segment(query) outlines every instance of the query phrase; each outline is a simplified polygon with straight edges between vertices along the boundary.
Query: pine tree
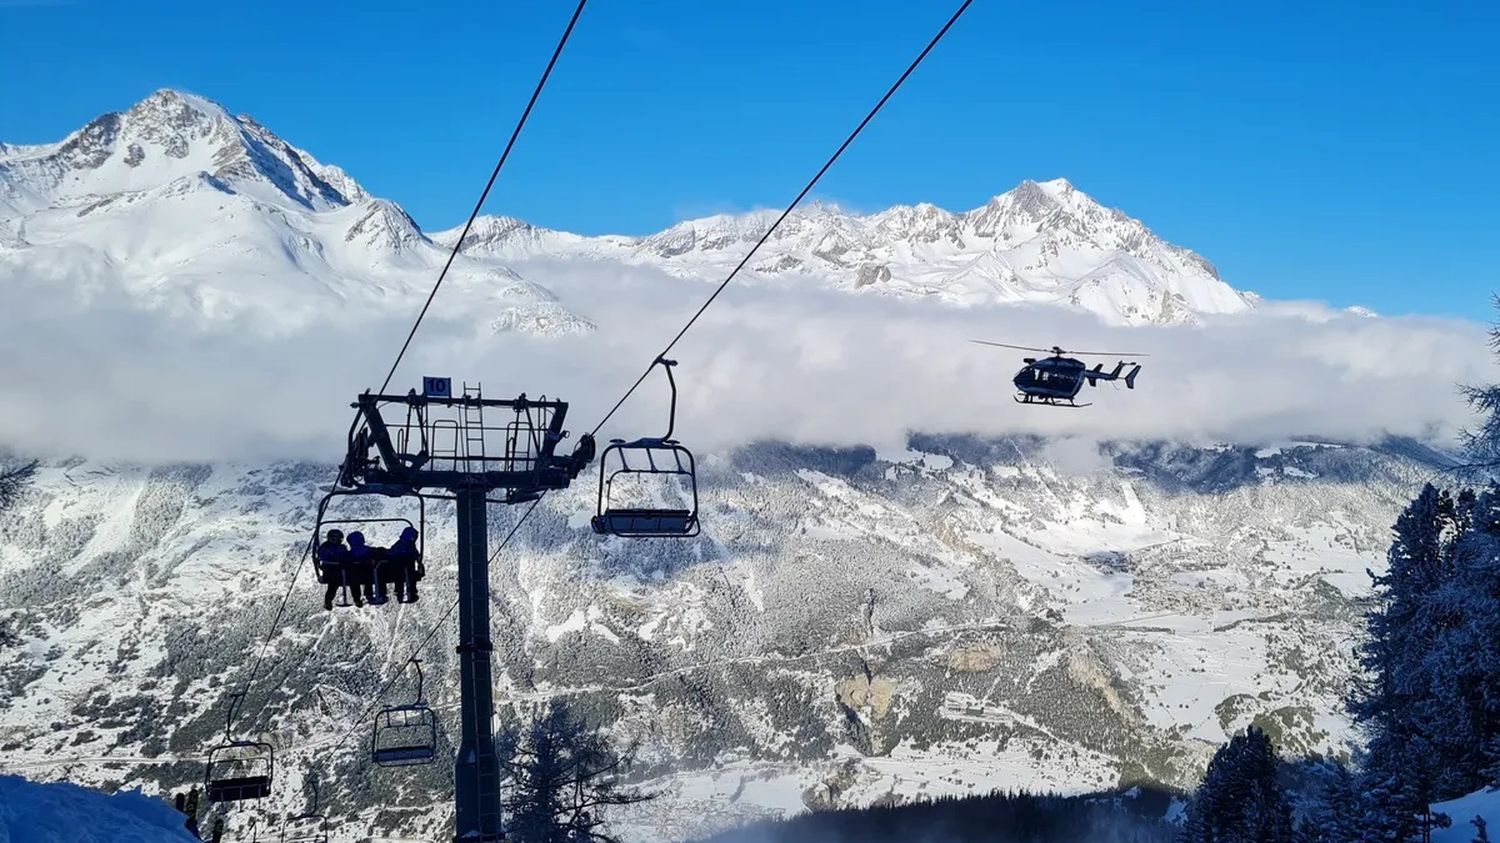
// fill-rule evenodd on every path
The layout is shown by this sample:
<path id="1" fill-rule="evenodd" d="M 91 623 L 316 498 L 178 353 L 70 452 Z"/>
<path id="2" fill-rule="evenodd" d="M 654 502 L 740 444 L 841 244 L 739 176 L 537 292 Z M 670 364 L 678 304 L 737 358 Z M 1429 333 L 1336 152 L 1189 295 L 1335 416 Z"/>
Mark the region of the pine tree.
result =
<path id="1" fill-rule="evenodd" d="M 1441 767 L 1435 787 L 1443 797 L 1464 794 L 1494 781 L 1493 772 L 1500 763 L 1500 639 L 1500 490 L 1493 486 L 1476 498 L 1470 528 L 1455 542 L 1452 576 L 1432 599 L 1436 630 L 1428 655 L 1428 673 L 1432 681 L 1426 716 L 1433 726 Z"/>
<path id="2" fill-rule="evenodd" d="M 1326 764 L 1324 777 L 1303 820 L 1298 827 L 1298 843 L 1355 843 L 1359 840 L 1360 796 L 1354 775 L 1346 765 L 1334 762 Z"/>
<path id="3" fill-rule="evenodd" d="M 1180 840 L 1184 843 L 1292 843 L 1295 837 L 1290 808 L 1277 777 L 1278 762 L 1269 738 L 1258 728 L 1251 726 L 1220 748 L 1210 763 L 1202 783 L 1189 805 Z"/>
<path id="4" fill-rule="evenodd" d="M 1472 843 L 1489 843 L 1487 831 L 1487 821 L 1481 816 L 1475 816 L 1470 822 L 1476 829 Z"/>
<path id="5" fill-rule="evenodd" d="M 1441 604 L 1433 598 L 1451 581 L 1460 520 L 1470 521 L 1476 504 L 1465 499 L 1460 510 L 1450 495 L 1428 483 L 1398 518 L 1385 575 L 1373 575 L 1376 605 L 1367 616 L 1368 637 L 1357 651 L 1366 675 L 1356 683 L 1349 708 L 1368 739 L 1361 787 L 1364 840 L 1404 841 L 1413 833 L 1414 816 L 1429 804 L 1435 780 L 1446 769 L 1442 754 L 1447 745 L 1438 736 L 1433 673 L 1439 666 L 1432 648 L 1441 628 Z"/>
<path id="6" fill-rule="evenodd" d="M 510 792 L 504 804 L 510 815 L 507 837 L 517 843 L 618 843 L 604 829 L 607 808 L 644 802 L 652 796 L 622 786 L 620 780 L 633 763 L 629 753 L 617 753 L 600 734 L 591 730 L 563 703 L 554 703 L 520 728 L 505 732 L 498 743 L 502 764 L 510 778 Z"/>

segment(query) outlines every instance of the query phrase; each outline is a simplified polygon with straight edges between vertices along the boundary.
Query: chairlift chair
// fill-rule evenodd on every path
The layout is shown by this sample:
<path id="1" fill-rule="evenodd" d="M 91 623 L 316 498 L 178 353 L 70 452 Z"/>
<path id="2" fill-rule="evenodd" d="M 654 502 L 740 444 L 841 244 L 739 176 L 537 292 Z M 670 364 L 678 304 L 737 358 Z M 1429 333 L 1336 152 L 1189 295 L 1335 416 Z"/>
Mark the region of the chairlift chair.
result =
<path id="1" fill-rule="evenodd" d="M 359 488 L 353 489 L 341 489 L 335 488 L 324 496 L 318 507 L 316 522 L 310 541 L 309 554 L 318 563 L 317 550 L 329 527 L 389 524 L 415 528 L 418 532 L 418 558 L 425 559 L 426 521 L 425 516 L 426 496 L 414 492 L 398 495 L 383 491 Z M 388 497 L 412 496 L 418 499 L 418 519 L 416 523 L 405 517 L 356 517 L 328 518 L 328 509 L 333 500 L 338 497 L 371 495 L 378 494 Z M 343 581 L 340 586 L 338 607 L 348 607 L 353 605 L 350 598 L 350 583 Z M 328 585 L 328 576 L 321 564 L 314 564 L 316 580 L 322 585 Z"/>
<path id="2" fill-rule="evenodd" d="M 231 734 L 235 714 L 245 695 L 242 691 L 232 698 L 226 723 L 225 741 L 209 750 L 205 770 L 205 792 L 208 803 L 222 803 L 262 799 L 270 794 L 274 771 L 274 748 L 269 744 L 261 741 L 235 740 Z"/>
<path id="3" fill-rule="evenodd" d="M 435 713 L 425 702 L 423 694 L 424 679 L 419 659 L 412 659 L 410 663 L 416 668 L 418 679 L 417 694 L 414 703 L 384 708 L 376 714 L 371 739 L 371 757 L 374 764 L 383 767 L 400 767 L 430 764 L 435 760 L 437 745 L 437 719 Z"/>
<path id="4" fill-rule="evenodd" d="M 274 768 L 274 750 L 268 743 L 255 741 L 228 740 L 222 744 L 211 749 L 208 757 L 206 795 L 209 802 L 214 803 L 244 801 L 265 798 L 270 794 Z"/>
<path id="5" fill-rule="evenodd" d="M 289 816 L 283 819 L 280 834 L 280 843 L 330 843 L 327 818 L 320 810 L 320 796 L 317 780 L 313 779 L 311 783 L 313 791 L 313 803 L 311 811 L 293 816 Z"/>
<path id="6" fill-rule="evenodd" d="M 280 839 L 280 843 L 329 843 L 330 838 L 326 816 L 320 813 L 312 812 L 286 818 L 283 822 Z"/>
<path id="7" fill-rule="evenodd" d="M 668 431 L 662 436 L 631 440 L 613 439 L 600 456 L 600 479 L 596 514 L 591 520 L 593 531 L 599 534 L 635 538 L 659 537 L 688 538 L 699 535 L 698 498 L 695 464 L 693 454 L 674 437 L 677 390 L 672 370 L 677 362 L 659 357 L 652 365 L 660 365 L 666 374 L 671 391 Z M 686 506 L 665 506 L 639 492 L 640 486 L 658 490 L 671 485 L 684 497 Z M 635 495 L 621 489 L 633 483 L 637 488 Z"/>

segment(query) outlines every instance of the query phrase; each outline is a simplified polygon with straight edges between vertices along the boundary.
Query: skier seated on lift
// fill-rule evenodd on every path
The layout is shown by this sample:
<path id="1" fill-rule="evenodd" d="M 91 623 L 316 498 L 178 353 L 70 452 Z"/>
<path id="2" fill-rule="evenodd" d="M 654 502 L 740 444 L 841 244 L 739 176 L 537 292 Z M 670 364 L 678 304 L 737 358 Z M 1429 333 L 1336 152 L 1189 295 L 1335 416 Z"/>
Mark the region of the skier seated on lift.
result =
<path id="1" fill-rule="evenodd" d="M 351 575 L 350 567 L 351 557 L 350 550 L 344 543 L 344 535 L 339 529 L 329 529 L 325 540 L 317 547 L 317 561 L 321 568 L 326 585 L 324 599 L 325 610 L 333 610 L 334 600 L 340 588 L 348 588 L 355 606 L 363 605 L 356 582 Z"/>
<path id="2" fill-rule="evenodd" d="M 354 591 L 356 605 L 363 605 L 357 595 L 362 591 L 365 598 L 373 605 L 383 604 L 386 600 L 383 593 L 377 593 L 377 568 L 380 558 L 384 553 L 384 549 L 367 545 L 363 534 L 357 530 L 348 534 L 349 552 L 349 561 L 347 578 L 350 586 Z"/>
<path id="3" fill-rule="evenodd" d="M 404 603 L 415 603 L 418 598 L 416 584 L 426 573 L 418 546 L 419 533 L 414 527 L 408 526 L 402 532 L 399 539 L 386 551 L 386 562 L 384 567 L 396 587 L 398 601 Z"/>

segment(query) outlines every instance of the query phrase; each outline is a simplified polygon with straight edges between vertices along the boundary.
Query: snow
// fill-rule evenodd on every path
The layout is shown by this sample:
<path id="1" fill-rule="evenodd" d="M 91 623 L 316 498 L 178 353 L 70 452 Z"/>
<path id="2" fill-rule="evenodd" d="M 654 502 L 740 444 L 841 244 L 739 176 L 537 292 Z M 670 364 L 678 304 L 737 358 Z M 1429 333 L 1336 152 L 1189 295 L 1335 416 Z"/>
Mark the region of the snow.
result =
<path id="1" fill-rule="evenodd" d="M 14 197 L 0 206 L 0 230 L 15 232 L 14 242 L 0 241 L 0 269 L 39 279 L 93 278 L 143 304 L 187 318 L 224 322 L 245 319 L 256 328 L 273 336 L 308 326 L 330 311 L 365 318 L 408 309 L 422 300 L 449 249 L 431 241 L 397 204 L 370 196 L 340 169 L 323 165 L 247 117 L 233 117 L 223 107 L 198 96 L 162 90 L 124 113 L 103 116 L 61 144 L 0 152 L 0 197 Z M 487 317 L 492 329 L 556 336 L 590 332 L 593 325 L 570 311 L 541 286 L 525 284 L 500 262 L 461 259 L 455 264 L 449 291 L 466 311 Z"/>
<path id="2" fill-rule="evenodd" d="M 353 315 L 412 309 L 460 233 L 459 228 L 428 235 L 395 203 L 372 197 L 341 168 L 323 164 L 253 120 L 200 96 L 164 89 L 124 112 L 102 116 L 58 144 L 0 147 L 0 262 L 33 277 L 96 277 L 150 306 L 222 322 L 247 316 L 274 333 L 304 325 L 331 307 Z M 1138 221 L 1102 206 L 1064 179 L 1023 183 L 971 211 L 956 214 L 924 203 L 863 215 L 815 202 L 796 211 L 757 254 L 744 282 L 816 285 L 859 294 L 936 299 L 955 305 L 1044 303 L 1094 313 L 1112 324 L 1189 323 L 1204 315 L 1243 312 L 1252 306 L 1197 255 L 1160 239 Z M 775 218 L 769 211 L 686 220 L 652 236 L 587 236 L 541 228 L 511 217 L 481 216 L 471 228 L 444 294 L 454 311 L 483 314 L 494 331 L 562 336 L 592 331 L 594 325 L 543 287 L 517 279 L 511 266 L 540 260 L 653 267 L 684 278 L 717 278 L 738 262 Z M 496 290 L 496 278 L 521 282 Z"/>
<path id="3" fill-rule="evenodd" d="M 1306 602 L 1314 576 L 1354 589 L 1367 566 L 1379 570 L 1390 522 L 1423 474 L 1387 454 L 1355 448 L 1326 452 L 1333 478 L 1363 464 L 1406 480 L 1352 483 L 1278 478 L 1228 494 L 1166 489 L 1146 474 L 1106 470 L 1073 476 L 1036 462 L 1008 466 L 956 456 L 941 471 L 925 464 L 939 447 L 914 448 L 893 482 L 873 471 L 836 469 L 815 453 L 789 466 L 781 450 L 704 457 L 703 507 L 716 514 L 712 534 L 688 543 L 601 541 L 582 522 L 565 531 L 566 515 L 593 504 L 589 487 L 559 492 L 540 505 L 553 527 L 495 565 L 497 617 L 509 620 L 496 680 L 512 708 L 563 696 L 622 713 L 610 727 L 643 743 L 662 764 L 704 752 L 662 781 L 671 797 L 650 807 L 630 840 L 663 839 L 675 820 L 743 819 L 802 810 L 801 794 L 834 776 L 818 743 L 845 730 L 834 687 L 868 669 L 894 689 L 886 715 L 859 711 L 879 743 L 840 804 L 865 804 L 886 794 L 962 793 L 1022 784 L 1069 792 L 1115 783 L 1128 757 L 1110 747 L 1161 746 L 1187 775 L 1232 729 L 1285 708 L 1302 712 L 1291 735 L 1317 750 L 1347 748 L 1350 729 L 1337 691 L 1351 671 L 1352 612 L 1323 613 Z M 0 715 L 0 732 L 23 747 L 0 761 L 5 771 L 177 787 L 150 767 L 191 759 L 192 746 L 170 756 L 145 741 L 188 722 L 216 722 L 226 685 L 249 668 L 243 653 L 214 646 L 215 630 L 235 641 L 259 641 L 264 616 L 245 611 L 247 600 L 273 607 L 305 537 L 305 518 L 327 467 L 280 464 L 199 466 L 186 475 L 84 461 L 43 465 L 34 494 L 9 513 L 0 540 L 0 574 L 7 583 L 37 583 L 0 606 L 21 641 L 0 653 L 0 674 L 21 676 L 21 688 Z M 322 614 L 305 571 L 274 653 L 343 658 L 317 644 L 348 634 L 368 636 L 381 658 L 355 668 L 372 680 L 393 676 L 394 664 L 439 617 L 447 601 L 425 600 L 401 615 Z M 334 739 L 320 707 L 358 712 L 327 676 L 349 668 L 325 660 L 294 678 L 289 769 Z M 131 732 L 132 712 L 81 723 L 74 709 L 103 692 L 169 713 L 158 728 Z M 429 597 L 452 588 L 452 514 L 431 512 Z M 1074 713 L 1037 704 L 1036 696 L 1079 681 L 1101 691 L 1106 709 Z M 448 724 L 456 712 L 450 670 L 433 666 L 428 695 Z M 162 667 L 187 658 L 207 668 L 182 686 L 156 684 Z M 1003 660 L 953 669 L 958 650 Z M 38 590 L 53 573 L 74 591 Z M 1085 737 L 1102 721 L 1111 744 Z M 400 503 L 371 501 L 389 515 Z"/>
<path id="4" fill-rule="evenodd" d="M 0 843 L 185 843 L 198 841 L 184 828 L 185 817 L 162 800 L 144 795 L 138 790 L 107 794 L 66 783 L 35 783 L 17 776 L 0 775 Z"/>
<path id="5" fill-rule="evenodd" d="M 1477 816 L 1486 820 L 1490 837 L 1494 840 L 1500 829 L 1500 789 L 1492 788 L 1472 793 L 1456 799 L 1431 805 L 1432 811 L 1448 815 L 1451 821 L 1450 828 L 1434 830 L 1431 838 L 1434 843 L 1469 843 L 1476 837 L 1476 830 L 1470 821 Z"/>

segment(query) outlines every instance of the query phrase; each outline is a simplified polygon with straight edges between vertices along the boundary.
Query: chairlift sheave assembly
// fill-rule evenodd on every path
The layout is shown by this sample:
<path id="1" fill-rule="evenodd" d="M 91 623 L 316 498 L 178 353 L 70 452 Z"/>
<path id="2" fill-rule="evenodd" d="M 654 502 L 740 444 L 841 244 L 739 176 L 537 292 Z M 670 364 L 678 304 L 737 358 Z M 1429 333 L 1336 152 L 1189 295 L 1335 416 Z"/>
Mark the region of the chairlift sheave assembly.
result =
<path id="1" fill-rule="evenodd" d="M 461 394 L 454 395 L 450 379 L 427 377 L 422 394 L 412 389 L 406 395 L 362 393 L 351 406 L 356 410 L 337 489 L 360 494 L 409 495 L 453 499 L 456 490 L 478 488 L 503 493 L 504 498 L 490 502 L 511 504 L 533 500 L 545 491 L 566 488 L 593 457 L 593 437 L 583 435 L 571 455 L 558 455 L 555 451 L 568 434 L 563 428 L 568 403 L 542 398 L 487 399 L 478 386 L 463 385 Z M 403 410 L 406 418 L 386 418 L 386 410 Z"/>
<path id="2" fill-rule="evenodd" d="M 664 435 L 631 440 L 613 439 L 600 455 L 600 473 L 596 514 L 591 521 L 593 531 L 599 534 L 633 538 L 690 538 L 700 534 L 695 460 L 691 452 L 674 438 L 677 389 L 672 369 L 677 362 L 658 356 L 652 367 L 661 366 L 666 375 L 670 389 L 669 421 Z M 678 499 L 670 502 L 663 499 L 669 496 Z"/>
<path id="3" fill-rule="evenodd" d="M 371 760 L 377 765 L 383 767 L 399 767 L 431 764 L 435 761 L 437 746 L 437 719 L 434 711 L 424 701 L 424 677 L 421 667 L 421 660 L 413 658 L 410 662 L 417 672 L 417 692 L 413 703 L 384 708 L 376 714 L 371 737 Z"/>
<path id="4" fill-rule="evenodd" d="M 414 389 L 403 395 L 363 392 L 351 406 L 356 410 L 338 480 L 320 503 L 310 550 L 316 558 L 319 583 L 338 589 L 338 606 L 361 605 L 357 590 L 369 586 L 373 604 L 387 603 L 386 586 L 395 585 L 398 602 L 416 602 L 416 584 L 424 573 L 427 499 L 456 500 L 460 490 L 473 489 L 504 494 L 498 504 L 536 500 L 546 490 L 566 488 L 595 455 L 592 436 L 583 436 L 571 456 L 554 453 L 567 434 L 562 427 L 568 404 L 544 398 L 485 399 L 479 386 L 464 385 L 455 396 L 451 379 L 426 377 L 421 395 Z M 382 517 L 330 517 L 329 505 L 340 497 L 367 495 L 417 499 L 417 519 Z M 367 554 L 342 546 L 344 531 L 328 535 L 333 525 L 402 527 L 403 538 L 383 551 L 373 544 Z M 332 590 L 325 593 L 325 605 L 332 603 Z"/>
<path id="5" fill-rule="evenodd" d="M 243 691 L 232 696 L 226 719 L 225 741 L 209 750 L 205 767 L 205 793 L 208 803 L 226 803 L 261 799 L 269 796 L 274 775 L 275 755 L 273 747 L 267 742 L 235 739 L 232 733 L 235 716 L 245 696 Z"/>
<path id="6" fill-rule="evenodd" d="M 1128 389 L 1135 389 L 1135 380 L 1142 367 L 1138 364 L 1119 360 L 1112 371 L 1105 372 L 1101 362 L 1091 369 L 1082 361 L 1071 355 L 1131 358 L 1149 356 L 1143 354 L 1085 351 L 1069 351 L 1056 346 L 1049 348 L 1030 347 L 980 340 L 970 340 L 975 343 L 990 346 L 1043 353 L 1051 356 L 1023 358 L 1024 367 L 1014 376 L 1013 383 L 1018 393 L 1013 397 L 1017 403 L 1076 408 L 1087 407 L 1091 404 L 1079 404 L 1074 401 L 1084 385 L 1097 386 L 1099 381 L 1123 381 Z"/>

